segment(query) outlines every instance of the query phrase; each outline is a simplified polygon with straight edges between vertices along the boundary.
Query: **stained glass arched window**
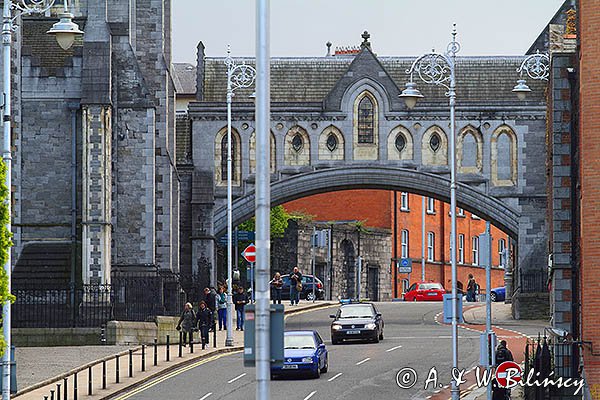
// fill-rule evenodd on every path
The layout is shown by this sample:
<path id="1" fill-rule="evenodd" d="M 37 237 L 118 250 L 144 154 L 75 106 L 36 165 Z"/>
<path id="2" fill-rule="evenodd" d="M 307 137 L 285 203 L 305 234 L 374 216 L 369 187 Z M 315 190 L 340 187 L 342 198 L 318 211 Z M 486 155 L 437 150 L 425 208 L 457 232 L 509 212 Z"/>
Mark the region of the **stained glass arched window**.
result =
<path id="1" fill-rule="evenodd" d="M 374 143 L 374 106 L 373 102 L 369 96 L 364 96 L 360 101 L 358 107 L 358 143 L 367 143 L 371 144 Z"/>

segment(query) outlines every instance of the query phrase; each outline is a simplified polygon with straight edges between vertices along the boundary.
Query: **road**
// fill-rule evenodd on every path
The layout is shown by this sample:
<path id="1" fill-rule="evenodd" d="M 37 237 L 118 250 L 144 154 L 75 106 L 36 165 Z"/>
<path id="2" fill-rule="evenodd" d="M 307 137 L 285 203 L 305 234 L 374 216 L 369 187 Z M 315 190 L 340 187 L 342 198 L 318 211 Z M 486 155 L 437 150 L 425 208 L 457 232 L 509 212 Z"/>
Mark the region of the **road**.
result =
<path id="1" fill-rule="evenodd" d="M 286 329 L 313 329 L 318 331 L 326 342 L 329 352 L 329 371 L 318 380 L 306 378 L 276 380 L 271 383 L 271 398 L 291 400 L 326 399 L 367 399 L 375 395 L 377 399 L 424 399 L 433 394 L 435 390 L 449 382 L 452 362 L 451 343 L 451 328 L 435 323 L 435 317 L 442 309 L 442 303 L 379 303 L 378 307 L 385 320 L 385 339 L 379 343 L 358 343 L 331 346 L 329 330 L 330 324 L 329 314 L 334 313 L 335 307 L 302 313 L 286 318 Z M 244 368 L 241 353 L 223 356 L 188 369 L 167 379 L 159 379 L 144 386 L 144 390 L 131 392 L 118 398 L 136 400 L 176 399 L 182 400 L 255 399 L 254 368 Z M 479 334 L 459 329 L 459 365 L 469 369 L 477 363 L 479 351 Z M 406 367 L 414 368 L 418 374 L 418 383 L 410 389 L 400 389 L 396 383 L 396 376 L 399 370 Z M 430 373 L 432 367 L 436 368 L 438 375 L 437 388 L 430 384 L 428 390 L 424 390 L 425 380 L 434 377 Z"/>

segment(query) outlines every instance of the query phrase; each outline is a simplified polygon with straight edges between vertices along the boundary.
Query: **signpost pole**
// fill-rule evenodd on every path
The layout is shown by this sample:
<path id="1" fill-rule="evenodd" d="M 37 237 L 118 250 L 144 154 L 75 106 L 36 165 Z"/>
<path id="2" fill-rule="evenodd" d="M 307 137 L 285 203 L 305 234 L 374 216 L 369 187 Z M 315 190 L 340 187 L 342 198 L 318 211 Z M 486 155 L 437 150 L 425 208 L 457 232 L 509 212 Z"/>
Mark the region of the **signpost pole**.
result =
<path id="1" fill-rule="evenodd" d="M 254 303 L 255 301 L 255 291 L 254 293 L 255 287 L 255 281 L 254 283 L 255 277 L 254 262 L 251 262 L 250 264 L 251 278 L 251 302 Z"/>

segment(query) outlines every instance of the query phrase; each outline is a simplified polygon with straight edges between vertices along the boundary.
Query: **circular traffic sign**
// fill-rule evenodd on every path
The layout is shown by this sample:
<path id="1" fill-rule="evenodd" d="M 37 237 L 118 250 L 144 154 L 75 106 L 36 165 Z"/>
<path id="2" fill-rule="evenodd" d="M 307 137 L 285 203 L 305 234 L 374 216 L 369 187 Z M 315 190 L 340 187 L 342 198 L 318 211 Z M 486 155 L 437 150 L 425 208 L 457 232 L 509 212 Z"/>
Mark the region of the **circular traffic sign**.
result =
<path id="1" fill-rule="evenodd" d="M 517 385 L 521 381 L 522 377 L 522 371 L 520 366 L 516 363 L 512 361 L 505 361 L 498 366 L 495 373 L 496 379 L 498 383 L 501 387 L 507 388 L 511 388 Z"/>
<path id="2" fill-rule="evenodd" d="M 256 249 L 254 244 L 251 244 L 246 247 L 242 253 L 242 255 L 246 260 L 247 262 L 254 263 L 256 260 Z"/>

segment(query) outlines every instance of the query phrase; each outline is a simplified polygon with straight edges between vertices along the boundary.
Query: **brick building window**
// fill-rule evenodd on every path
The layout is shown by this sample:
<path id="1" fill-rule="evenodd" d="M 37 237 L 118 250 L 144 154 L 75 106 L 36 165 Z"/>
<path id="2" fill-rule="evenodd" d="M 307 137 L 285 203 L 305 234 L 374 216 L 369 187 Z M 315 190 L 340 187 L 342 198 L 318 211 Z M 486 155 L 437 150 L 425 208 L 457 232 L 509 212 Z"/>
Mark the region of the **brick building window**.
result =
<path id="1" fill-rule="evenodd" d="M 433 263 L 435 254 L 434 255 L 435 241 L 435 234 L 432 232 L 428 232 L 427 254 L 427 261 L 432 261 Z"/>
<path id="2" fill-rule="evenodd" d="M 428 197 L 427 200 L 427 213 L 430 214 L 435 214 L 435 199 L 431 197 Z"/>
<path id="3" fill-rule="evenodd" d="M 475 235 L 472 239 L 472 265 L 479 265 L 479 237 Z"/>
<path id="4" fill-rule="evenodd" d="M 465 216 L 464 211 L 464 209 L 462 208 L 457 208 L 457 216 L 463 217 Z"/>
<path id="5" fill-rule="evenodd" d="M 401 233 L 401 258 L 408 258 L 409 250 L 409 231 L 407 230 L 402 230 Z"/>
<path id="6" fill-rule="evenodd" d="M 401 192 L 401 211 L 409 211 L 409 196 L 407 192 Z"/>
<path id="7" fill-rule="evenodd" d="M 366 143 L 370 144 L 374 143 L 374 105 L 372 100 L 368 96 L 364 96 L 360 101 L 358 107 L 358 143 Z"/>
<path id="8" fill-rule="evenodd" d="M 506 248 L 506 243 L 505 239 L 499 239 L 498 242 L 498 247 L 499 261 L 499 265 L 500 267 L 504 267 L 503 262 L 504 252 Z"/>
<path id="9" fill-rule="evenodd" d="M 221 181 L 227 181 L 227 170 L 228 164 L 227 160 L 228 148 L 228 144 L 227 135 L 224 135 L 221 141 Z M 231 134 L 231 140 L 232 146 L 231 150 L 232 158 L 234 158 L 236 154 L 236 143 L 235 136 Z M 235 176 L 236 168 L 235 162 L 232 160 L 232 176 Z"/>
<path id="10" fill-rule="evenodd" d="M 457 240 L 458 238 L 458 262 L 460 263 L 464 263 L 464 234 L 459 234 Z"/>

